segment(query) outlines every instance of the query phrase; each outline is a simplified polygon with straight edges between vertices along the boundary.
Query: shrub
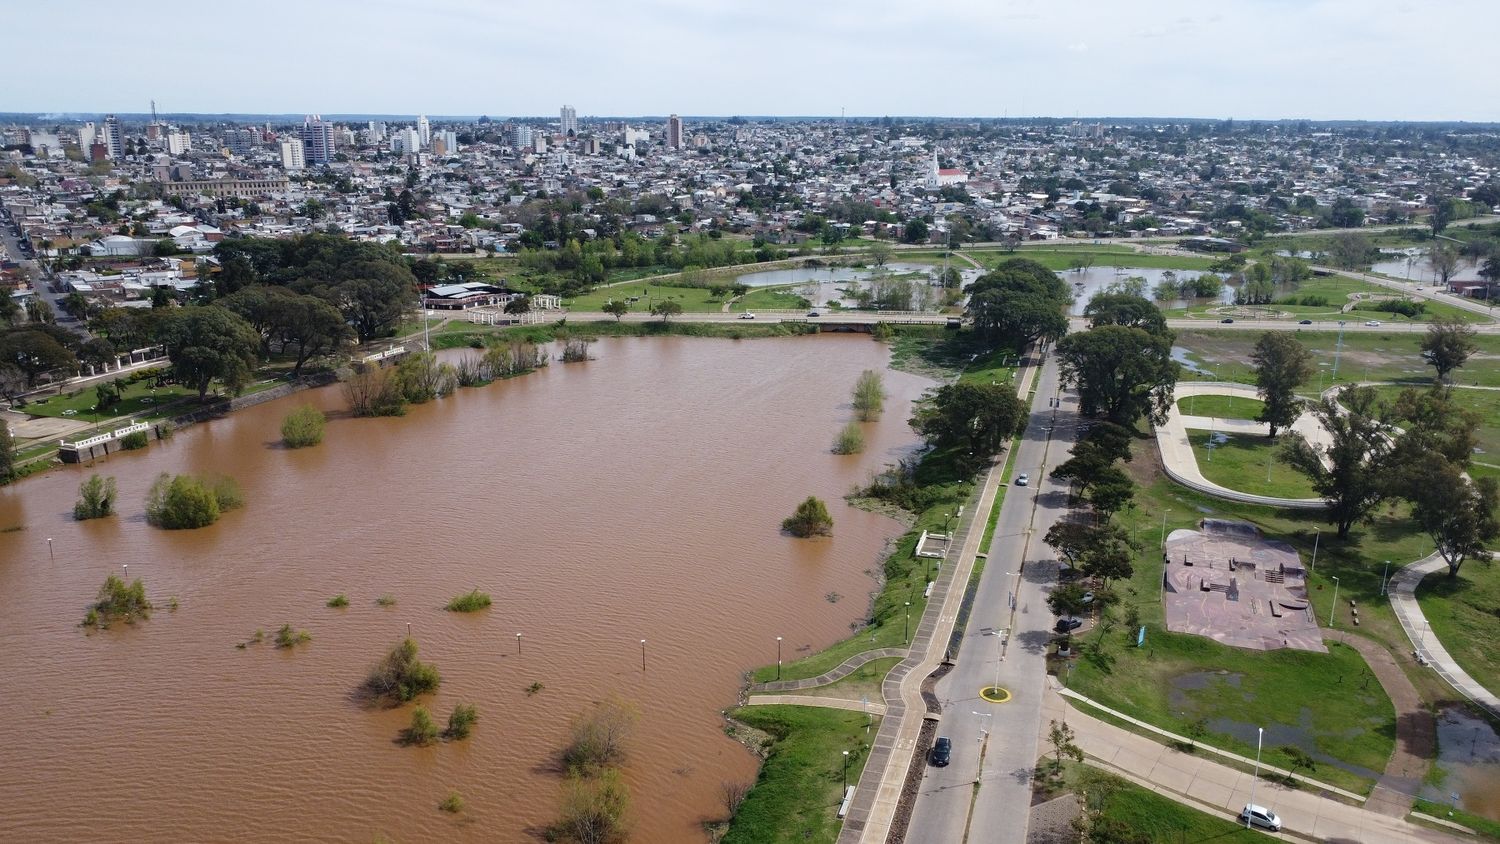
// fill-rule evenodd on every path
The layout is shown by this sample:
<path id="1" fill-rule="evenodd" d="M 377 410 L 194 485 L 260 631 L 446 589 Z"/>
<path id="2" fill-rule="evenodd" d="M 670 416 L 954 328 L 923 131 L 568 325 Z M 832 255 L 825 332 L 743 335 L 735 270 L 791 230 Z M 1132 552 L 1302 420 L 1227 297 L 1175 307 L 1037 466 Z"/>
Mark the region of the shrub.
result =
<path id="1" fill-rule="evenodd" d="M 332 608 L 343 608 L 349 606 L 349 600 L 345 594 L 341 593 L 332 597 L 326 602 L 326 606 Z"/>
<path id="2" fill-rule="evenodd" d="M 436 667 L 418 660 L 418 646 L 414 639 L 407 637 L 389 652 L 371 671 L 362 687 L 363 692 L 374 702 L 394 706 L 411 700 L 419 695 L 435 691 L 442 680 Z"/>
<path id="3" fill-rule="evenodd" d="M 111 574 L 100 588 L 96 602 L 89 607 L 82 626 L 106 629 L 112 621 L 121 620 L 132 625 L 137 618 L 148 619 L 153 606 L 146 597 L 142 581 L 138 579 L 127 585 L 119 576 Z"/>
<path id="4" fill-rule="evenodd" d="M 85 520 L 106 517 L 113 513 L 116 496 L 116 483 L 113 477 L 106 478 L 95 474 L 79 486 L 79 498 L 74 507 L 73 513 L 76 520 Z"/>
<path id="5" fill-rule="evenodd" d="M 324 432 L 325 418 L 323 413 L 310 405 L 304 404 L 290 412 L 284 419 L 281 426 L 281 433 L 284 444 L 290 448 L 300 448 L 315 445 L 322 441 Z"/>
<path id="6" fill-rule="evenodd" d="M 401 732 L 401 744 L 423 746 L 430 744 L 438 738 L 439 731 L 426 708 L 419 705 L 413 710 L 410 725 Z"/>
<path id="7" fill-rule="evenodd" d="M 149 443 L 149 434 L 145 431 L 135 431 L 120 438 L 120 444 L 123 450 L 137 450 L 146 447 Z"/>
<path id="8" fill-rule="evenodd" d="M 439 808 L 443 811 L 450 813 L 457 813 L 463 811 L 465 804 L 463 798 L 456 792 L 450 792 L 448 796 L 439 804 Z"/>
<path id="9" fill-rule="evenodd" d="M 804 538 L 820 535 L 830 535 L 833 523 L 825 503 L 814 496 L 810 496 L 797 506 L 794 514 L 782 522 L 782 529 L 795 536 Z"/>
<path id="10" fill-rule="evenodd" d="M 620 844 L 628 840 L 628 823 L 629 793 L 617 770 L 609 770 L 594 778 L 570 777 L 568 783 L 559 820 L 547 830 L 547 840 L 571 844 Z"/>
<path id="11" fill-rule="evenodd" d="M 350 405 L 351 414 L 358 417 L 387 416 L 402 416 L 406 410 L 406 402 L 400 380 L 395 374 L 395 370 L 368 364 L 358 364 L 343 385 L 344 394 Z"/>
<path id="12" fill-rule="evenodd" d="M 851 421 L 840 430 L 832 450 L 836 454 L 844 455 L 857 454 L 863 451 L 865 444 L 862 430 L 857 422 Z"/>
<path id="13" fill-rule="evenodd" d="M 194 529 L 213 524 L 222 512 L 214 492 L 201 479 L 188 475 L 171 476 L 163 472 L 153 484 L 148 493 L 146 505 L 146 514 L 149 524 L 166 529 Z"/>
<path id="14" fill-rule="evenodd" d="M 456 612 L 471 612 L 490 607 L 492 603 L 491 597 L 488 593 L 482 592 L 475 588 L 469 592 L 455 597 L 446 605 L 446 610 Z"/>
<path id="15" fill-rule="evenodd" d="M 872 339 L 876 341 L 882 342 L 891 340 L 894 336 L 894 330 L 886 323 L 882 322 L 874 325 L 871 330 Z"/>
<path id="16" fill-rule="evenodd" d="M 853 393 L 853 406 L 860 421 L 870 421 L 879 416 L 883 409 L 884 390 L 882 376 L 874 370 L 866 370 L 858 377 Z"/>
<path id="17" fill-rule="evenodd" d="M 592 712 L 581 715 L 572 722 L 569 744 L 563 749 L 562 762 L 573 775 L 588 776 L 622 764 L 626 755 L 624 744 L 633 726 L 636 714 L 627 704 L 613 699 L 600 703 Z"/>
<path id="18" fill-rule="evenodd" d="M 305 643 L 311 640 L 310 634 L 304 630 L 294 630 L 289 624 L 285 624 L 276 633 L 274 641 L 277 648 L 291 648 L 299 644 Z"/>
<path id="19" fill-rule="evenodd" d="M 453 740 L 462 740 L 468 738 L 477 719 L 477 708 L 470 704 L 457 704 L 450 715 L 444 737 Z"/>
<path id="20" fill-rule="evenodd" d="M 380 606 L 387 607 L 396 605 L 397 601 L 392 595 L 387 594 L 381 596 L 376 599 L 375 603 Z"/>

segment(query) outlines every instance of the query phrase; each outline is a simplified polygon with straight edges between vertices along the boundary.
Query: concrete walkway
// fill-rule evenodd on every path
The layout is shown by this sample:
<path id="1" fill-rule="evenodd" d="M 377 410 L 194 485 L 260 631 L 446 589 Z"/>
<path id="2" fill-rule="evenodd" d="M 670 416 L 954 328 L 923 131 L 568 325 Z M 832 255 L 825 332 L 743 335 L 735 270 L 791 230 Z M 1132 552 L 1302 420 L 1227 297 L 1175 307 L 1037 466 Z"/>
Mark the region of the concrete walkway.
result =
<path id="1" fill-rule="evenodd" d="M 1077 746 L 1101 768 L 1218 815 L 1233 818 L 1254 794 L 1254 802 L 1269 808 L 1282 817 L 1287 831 L 1276 837 L 1370 844 L 1409 844 L 1471 840 L 1429 830 L 1413 824 L 1307 791 L 1290 789 L 1218 763 L 1197 754 L 1183 753 L 1092 717 L 1068 705 L 1054 687 L 1048 691 L 1044 705 L 1045 720 L 1065 722 L 1073 729 Z"/>
<path id="2" fill-rule="evenodd" d="M 806 695 L 753 695 L 747 699 L 746 705 L 792 705 L 822 707 L 868 713 L 872 715 L 884 717 L 888 709 L 884 703 L 866 703 L 850 699 Z"/>
<path id="3" fill-rule="evenodd" d="M 793 691 L 814 688 L 836 682 L 871 661 L 882 658 L 903 657 L 909 654 L 908 648 L 882 648 L 863 652 L 852 656 L 835 668 L 816 677 L 793 680 L 772 681 L 751 685 L 749 691 L 753 694 L 772 692 Z"/>
<path id="4" fill-rule="evenodd" d="M 1395 818 L 1404 818 L 1413 808 L 1415 797 L 1437 752 L 1436 721 L 1412 683 L 1387 649 L 1373 640 L 1343 631 L 1325 631 L 1323 640 L 1343 643 L 1359 652 L 1392 702 L 1396 717 L 1395 746 L 1382 775 L 1365 803 L 1367 809 Z"/>
<path id="5" fill-rule="evenodd" d="M 1455 690 L 1496 717 L 1500 717 L 1500 697 L 1476 681 L 1455 662 L 1436 636 L 1431 633 L 1415 594 L 1416 588 L 1427 575 L 1447 570 L 1446 563 L 1439 554 L 1434 554 L 1401 568 L 1389 581 L 1388 592 L 1392 607 L 1417 656 L 1428 664 Z"/>
<path id="6" fill-rule="evenodd" d="M 1247 420 L 1219 420 L 1206 417 L 1186 416 L 1178 412 L 1177 401 L 1194 395 L 1231 395 L 1249 398 L 1259 398 L 1254 386 L 1224 382 L 1183 382 L 1178 384 L 1166 423 L 1156 427 L 1156 437 L 1165 472 L 1173 480 L 1191 489 L 1225 500 L 1258 505 L 1307 510 L 1320 510 L 1326 506 L 1322 498 L 1296 499 L 1260 495 L 1232 490 L 1210 481 L 1203 476 L 1187 432 L 1189 426 L 1217 430 L 1229 429 L 1232 433 L 1268 433 L 1268 426 Z M 1327 435 L 1310 413 L 1303 413 L 1291 427 L 1315 445 L 1326 444 Z"/>

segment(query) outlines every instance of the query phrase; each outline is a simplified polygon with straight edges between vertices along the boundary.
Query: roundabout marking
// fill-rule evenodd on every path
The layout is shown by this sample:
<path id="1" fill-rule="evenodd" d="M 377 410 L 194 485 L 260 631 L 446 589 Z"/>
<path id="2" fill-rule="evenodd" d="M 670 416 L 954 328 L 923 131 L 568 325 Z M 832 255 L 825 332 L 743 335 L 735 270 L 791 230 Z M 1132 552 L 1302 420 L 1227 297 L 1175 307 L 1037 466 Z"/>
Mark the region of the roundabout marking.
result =
<path id="1" fill-rule="evenodd" d="M 979 693 L 981 698 L 987 702 L 1000 704 L 1010 702 L 1012 695 L 1006 688 L 995 686 L 989 686 L 981 689 Z"/>

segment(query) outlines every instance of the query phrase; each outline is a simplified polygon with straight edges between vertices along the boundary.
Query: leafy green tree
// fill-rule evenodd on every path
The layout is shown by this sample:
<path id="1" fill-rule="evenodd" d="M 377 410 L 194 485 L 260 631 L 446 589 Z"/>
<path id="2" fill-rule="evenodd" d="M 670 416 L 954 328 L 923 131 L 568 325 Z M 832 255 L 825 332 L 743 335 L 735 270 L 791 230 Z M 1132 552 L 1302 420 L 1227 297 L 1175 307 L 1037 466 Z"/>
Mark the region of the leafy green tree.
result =
<path id="1" fill-rule="evenodd" d="M 1478 348 L 1476 341 L 1477 332 L 1475 328 L 1456 318 L 1438 316 L 1429 326 L 1420 346 L 1423 358 L 1435 368 L 1438 380 L 1445 380 L 1453 370 L 1462 367 Z"/>
<path id="2" fill-rule="evenodd" d="M 913 218 L 907 221 L 903 229 L 902 239 L 904 243 L 912 244 L 927 243 L 930 231 L 926 222 L 920 218 Z"/>
<path id="3" fill-rule="evenodd" d="M 1119 579 L 1124 580 L 1133 576 L 1132 554 L 1128 546 L 1122 541 L 1108 541 L 1092 547 L 1086 551 L 1081 559 L 1080 568 L 1089 576 L 1103 579 L 1107 583 L 1112 580 Z"/>
<path id="4" fill-rule="evenodd" d="M 512 314 L 524 314 L 531 312 L 531 304 L 530 297 L 526 296 L 518 296 L 505 304 L 504 309 L 505 313 Z"/>
<path id="5" fill-rule="evenodd" d="M 1341 391 L 1336 399 L 1325 398 L 1314 405 L 1312 412 L 1328 433 L 1331 441 L 1327 446 L 1314 446 L 1299 434 L 1288 440 L 1281 458 L 1309 478 L 1314 489 L 1327 503 L 1326 518 L 1337 527 L 1339 539 L 1347 539 L 1351 527 L 1359 521 L 1368 520 L 1390 491 L 1386 476 L 1393 447 L 1393 431 L 1384 419 L 1385 409 L 1379 405 L 1375 391 L 1368 387 L 1351 387 Z"/>
<path id="6" fill-rule="evenodd" d="M 1122 460 L 1129 463 L 1132 459 L 1131 448 L 1135 438 L 1132 432 L 1122 426 L 1106 421 L 1098 421 L 1090 428 L 1083 441 L 1089 448 L 1096 449 L 1111 461 Z"/>
<path id="7" fill-rule="evenodd" d="M 316 296 L 299 295 L 284 302 L 280 314 L 278 339 L 283 353 L 290 352 L 294 359 L 293 377 L 297 377 L 308 361 L 317 356 L 335 354 L 354 338 L 354 333 L 336 308 Z"/>
<path id="8" fill-rule="evenodd" d="M 1085 496 L 1097 512 L 1103 514 L 1106 518 L 1122 509 L 1132 501 L 1134 494 L 1134 484 L 1124 472 L 1111 465 L 1103 471 Z"/>
<path id="9" fill-rule="evenodd" d="M 415 289 L 411 282 L 410 272 L 402 267 L 380 262 L 368 261 L 360 266 L 361 275 L 338 283 L 331 291 L 325 292 L 325 296 L 355 328 L 360 342 L 367 342 L 389 331 L 409 310 L 415 302 Z"/>
<path id="10" fill-rule="evenodd" d="M 881 374 L 873 370 L 865 370 L 859 376 L 853 391 L 853 407 L 860 421 L 872 421 L 882 413 L 885 394 Z"/>
<path id="11" fill-rule="evenodd" d="M 1124 542 L 1124 533 L 1117 525 L 1107 522 L 1099 524 L 1084 521 L 1062 520 L 1053 524 L 1044 537 L 1044 542 L 1050 547 L 1072 567 L 1081 567 L 1083 558 L 1089 550 L 1107 544 Z"/>
<path id="12" fill-rule="evenodd" d="M 1267 331 L 1258 340 L 1250 355 L 1256 375 L 1258 391 L 1264 405 L 1256 421 L 1269 424 L 1269 436 L 1275 438 L 1278 428 L 1289 427 L 1302 412 L 1302 401 L 1295 394 L 1297 389 L 1310 378 L 1314 370 L 1312 355 L 1296 338 L 1287 332 Z"/>
<path id="13" fill-rule="evenodd" d="M 1089 601 L 1084 599 L 1088 590 L 1079 583 L 1071 583 L 1058 586 L 1047 596 L 1047 605 L 1053 614 L 1061 616 L 1071 616 L 1083 613 L 1089 607 Z"/>
<path id="14" fill-rule="evenodd" d="M 1051 477 L 1057 480 L 1070 482 L 1078 495 L 1084 496 L 1095 483 L 1104 478 L 1107 471 L 1111 470 L 1114 459 L 1099 446 L 1091 445 L 1086 439 L 1075 446 L 1069 459 L 1058 465 L 1051 471 Z"/>
<path id="15" fill-rule="evenodd" d="M 315 445 L 322 441 L 325 423 L 324 413 L 313 406 L 305 404 L 294 409 L 284 417 L 281 427 L 282 440 L 288 448 L 300 448 Z"/>
<path id="16" fill-rule="evenodd" d="M 1031 259 L 1015 258 L 1001 263 L 995 270 L 982 276 L 965 289 L 970 295 L 967 311 L 978 332 L 991 340 L 1008 340 L 1027 343 L 1042 339 L 1052 340 L 1065 335 L 1068 327 L 1065 307 L 1072 297 L 1068 286 L 1049 269 Z"/>
<path id="17" fill-rule="evenodd" d="M 187 307 L 174 312 L 162 327 L 162 340 L 166 346 L 174 378 L 198 391 L 200 400 L 204 398 L 215 381 L 236 393 L 248 383 L 260 346 L 260 337 L 244 319 L 226 308 L 215 305 Z"/>
<path id="18" fill-rule="evenodd" d="M 6 420 L 0 418 L 0 483 L 11 481 L 15 474 L 15 464 L 14 437 Z"/>
<path id="19" fill-rule="evenodd" d="M 650 310 L 653 315 L 661 316 L 664 323 L 669 321 L 672 316 L 680 315 L 684 310 L 682 304 L 674 299 L 664 299 L 652 305 Z"/>
<path id="20" fill-rule="evenodd" d="M 77 369 L 78 361 L 73 351 L 49 333 L 38 329 L 33 325 L 9 331 L 0 336 L 0 361 L 12 364 L 25 375 L 27 388 L 33 388 L 42 374 L 58 370 L 72 371 Z"/>
<path id="21" fill-rule="evenodd" d="M 1400 484 L 1401 495 L 1411 504 L 1412 518 L 1431 539 L 1448 567 L 1450 577 L 1456 577 L 1464 561 L 1471 557 L 1488 559 L 1488 547 L 1500 534 L 1500 523 L 1496 516 L 1496 508 L 1500 501 L 1500 482 L 1490 476 L 1472 480 L 1466 477 L 1461 467 L 1434 452 L 1425 452 L 1399 470 L 1403 478 Z"/>
<path id="22" fill-rule="evenodd" d="M 1107 292 L 1095 295 L 1084 309 L 1084 316 L 1091 321 L 1091 328 L 1106 325 L 1118 325 L 1139 328 L 1154 334 L 1161 334 L 1167 331 L 1165 318 L 1161 310 L 1152 302 L 1140 296 L 1127 293 Z"/>
<path id="23" fill-rule="evenodd" d="M 622 299 L 612 299 L 602 307 L 602 311 L 615 317 L 618 323 L 625 314 L 629 312 L 630 308 L 629 303 Z"/>
<path id="24" fill-rule="evenodd" d="M 1057 349 L 1064 380 L 1079 389 L 1082 413 L 1089 415 L 1103 412 L 1108 420 L 1129 428 L 1143 415 L 1156 424 L 1163 424 L 1171 405 L 1180 367 L 1171 357 L 1172 333 L 1152 333 L 1140 328 L 1115 325 L 1104 325 L 1085 332 L 1071 334 L 1058 341 Z"/>
<path id="25" fill-rule="evenodd" d="M 1025 430 L 1026 408 L 1009 385 L 960 382 L 939 387 L 929 404 L 919 409 L 912 419 L 912 424 L 929 443 L 938 446 L 956 446 L 965 448 L 977 457 L 996 454 L 1012 437 Z"/>
<path id="26" fill-rule="evenodd" d="M 1425 453 L 1437 453 L 1453 464 L 1465 468 L 1471 463 L 1476 443 L 1476 432 L 1482 420 L 1481 415 L 1455 402 L 1452 389 L 1436 383 L 1426 390 L 1403 389 L 1389 408 L 1391 419 L 1404 430 L 1395 440 L 1394 462 L 1399 465 L 1414 461 Z"/>
<path id="27" fill-rule="evenodd" d="M 877 267 L 884 267 L 890 260 L 893 254 L 893 249 L 889 244 L 884 241 L 876 240 L 870 244 L 867 250 L 867 254 L 872 263 Z"/>
<path id="28" fill-rule="evenodd" d="M 115 477 L 103 477 L 95 473 L 79 486 L 79 498 L 74 507 L 73 513 L 76 520 L 86 520 L 106 517 L 114 513 L 114 506 L 117 496 Z"/>
<path id="29" fill-rule="evenodd" d="M 1442 287 L 1447 290 L 1451 279 L 1457 272 L 1460 261 L 1460 254 L 1453 246 L 1443 243 L 1438 243 L 1430 247 L 1426 260 Z"/>

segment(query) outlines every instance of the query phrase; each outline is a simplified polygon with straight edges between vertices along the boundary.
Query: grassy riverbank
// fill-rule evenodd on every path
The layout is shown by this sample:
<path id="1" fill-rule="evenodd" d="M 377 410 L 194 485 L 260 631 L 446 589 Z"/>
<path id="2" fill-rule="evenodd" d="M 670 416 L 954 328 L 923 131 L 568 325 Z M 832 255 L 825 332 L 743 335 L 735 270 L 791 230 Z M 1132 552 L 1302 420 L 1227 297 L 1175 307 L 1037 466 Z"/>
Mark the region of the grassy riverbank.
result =
<path id="1" fill-rule="evenodd" d="M 1165 844 L 1212 841 L 1221 844 L 1263 841 L 1263 833 L 1246 829 L 1233 821 L 1207 813 L 1180 803 L 1097 768 L 1073 763 L 1066 770 L 1066 784 L 1069 790 L 1087 795 L 1091 809 L 1099 811 L 1102 818 L 1150 841 Z"/>
<path id="2" fill-rule="evenodd" d="M 836 841 L 841 825 L 836 812 L 844 794 L 844 750 L 849 752 L 847 782 L 858 782 L 880 719 L 868 726 L 866 716 L 856 712 L 808 707 L 775 705 L 744 707 L 733 710 L 730 715 L 737 721 L 767 734 L 766 756 L 756 782 L 736 814 L 721 844 L 768 844 Z"/>

